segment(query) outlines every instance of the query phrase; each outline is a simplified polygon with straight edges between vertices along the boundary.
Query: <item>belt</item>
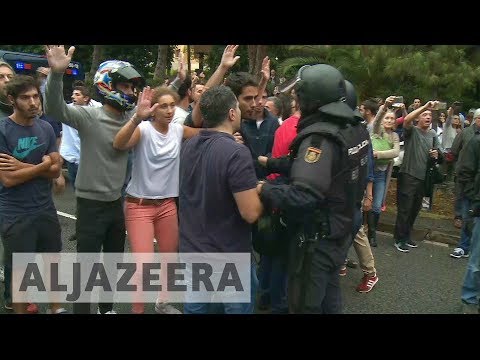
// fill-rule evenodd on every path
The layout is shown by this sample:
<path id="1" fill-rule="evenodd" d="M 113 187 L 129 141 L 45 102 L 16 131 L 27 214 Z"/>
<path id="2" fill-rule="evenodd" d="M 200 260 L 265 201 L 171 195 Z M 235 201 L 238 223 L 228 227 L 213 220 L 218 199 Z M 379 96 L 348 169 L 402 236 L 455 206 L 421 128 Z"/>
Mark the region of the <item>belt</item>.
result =
<path id="1" fill-rule="evenodd" d="M 141 205 L 161 205 L 167 200 L 169 200 L 169 198 L 163 199 L 151 199 L 137 198 L 129 196 L 126 196 L 125 201 L 127 202 L 136 204 Z"/>

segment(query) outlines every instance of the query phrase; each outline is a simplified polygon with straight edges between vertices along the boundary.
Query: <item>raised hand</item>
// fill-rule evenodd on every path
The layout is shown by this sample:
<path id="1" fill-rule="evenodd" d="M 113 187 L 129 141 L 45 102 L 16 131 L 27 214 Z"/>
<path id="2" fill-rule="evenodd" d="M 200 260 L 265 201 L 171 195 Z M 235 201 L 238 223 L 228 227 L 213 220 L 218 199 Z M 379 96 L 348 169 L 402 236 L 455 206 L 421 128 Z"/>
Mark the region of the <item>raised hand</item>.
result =
<path id="1" fill-rule="evenodd" d="M 151 105 L 151 101 L 153 96 L 154 90 L 147 86 L 143 90 L 139 95 L 139 99 L 137 103 L 137 107 L 136 114 L 137 118 L 142 121 L 148 119 L 159 105 L 158 103 Z"/>
<path id="2" fill-rule="evenodd" d="M 433 101 L 432 100 L 428 101 L 424 106 L 425 106 L 425 109 L 432 110 L 434 110 L 436 106 L 438 103 L 438 101 Z"/>
<path id="3" fill-rule="evenodd" d="M 54 72 L 59 73 L 63 73 L 67 69 L 70 62 L 71 62 L 72 56 L 75 50 L 75 47 L 71 46 L 66 54 L 63 45 L 46 45 L 46 54 L 50 67 Z"/>
<path id="4" fill-rule="evenodd" d="M 447 111 L 448 118 L 449 117 L 453 117 L 454 113 L 454 111 L 453 107 L 449 107 Z"/>
<path id="5" fill-rule="evenodd" d="M 220 66 L 225 67 L 223 68 L 229 69 L 237 62 L 240 57 L 241 56 L 235 56 L 235 53 L 239 46 L 240 45 L 227 45 L 223 53 Z"/>
<path id="6" fill-rule="evenodd" d="M 180 51 L 179 58 L 178 77 L 182 82 L 185 81 L 186 77 L 185 63 L 183 53 L 181 52 Z"/>
<path id="7" fill-rule="evenodd" d="M 268 56 L 267 56 L 263 59 L 262 63 L 262 67 L 261 74 L 263 79 L 264 79 L 267 83 L 270 78 L 270 60 Z"/>
<path id="8" fill-rule="evenodd" d="M 390 96 L 385 99 L 385 103 L 384 104 L 386 108 L 392 107 L 391 106 L 395 101 L 396 96 Z"/>

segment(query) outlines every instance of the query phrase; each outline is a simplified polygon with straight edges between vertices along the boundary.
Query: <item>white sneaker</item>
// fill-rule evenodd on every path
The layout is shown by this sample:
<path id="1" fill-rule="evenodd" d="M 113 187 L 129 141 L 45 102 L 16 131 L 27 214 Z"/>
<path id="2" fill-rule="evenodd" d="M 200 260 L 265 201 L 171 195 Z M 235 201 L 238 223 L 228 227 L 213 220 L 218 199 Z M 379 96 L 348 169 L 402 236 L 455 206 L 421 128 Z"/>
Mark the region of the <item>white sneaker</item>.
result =
<path id="1" fill-rule="evenodd" d="M 118 314 L 113 310 L 111 310 L 105 313 L 103 314 Z M 98 308 L 97 313 L 97 314 L 101 314 L 100 310 Z"/>
<path id="2" fill-rule="evenodd" d="M 450 255 L 452 258 L 468 258 L 469 256 L 470 255 L 463 250 L 464 249 L 458 247 L 457 249 L 456 247 Z"/>
<path id="3" fill-rule="evenodd" d="M 64 308 L 60 308 L 58 309 L 54 312 L 53 313 L 51 308 L 48 308 L 46 312 L 46 314 L 68 314 L 69 312 Z"/>
<path id="4" fill-rule="evenodd" d="M 422 200 L 422 208 L 425 209 L 429 209 L 430 205 L 430 198 L 428 197 L 424 197 Z"/>
<path id="5" fill-rule="evenodd" d="M 0 266 L 0 282 L 5 282 L 4 267 L 5 266 Z"/>
<path id="6" fill-rule="evenodd" d="M 182 312 L 171 305 L 167 303 L 162 303 L 157 301 L 155 305 L 155 309 L 156 313 L 161 314 L 182 314 Z"/>

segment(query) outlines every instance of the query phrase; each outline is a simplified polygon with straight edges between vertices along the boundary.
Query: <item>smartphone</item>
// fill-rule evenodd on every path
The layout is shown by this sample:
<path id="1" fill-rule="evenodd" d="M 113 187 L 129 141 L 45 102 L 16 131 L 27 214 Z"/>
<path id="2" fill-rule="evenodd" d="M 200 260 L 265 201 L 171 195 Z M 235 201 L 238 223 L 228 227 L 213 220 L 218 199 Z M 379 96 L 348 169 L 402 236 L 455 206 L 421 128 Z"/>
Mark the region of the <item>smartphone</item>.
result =
<path id="1" fill-rule="evenodd" d="M 443 110 L 447 108 L 447 103 L 445 102 L 439 102 L 439 104 L 438 102 L 434 108 L 434 110 Z"/>
<path id="2" fill-rule="evenodd" d="M 397 108 L 401 107 L 401 105 L 404 101 L 403 96 L 396 96 L 392 105 L 392 106 Z"/>
<path id="3" fill-rule="evenodd" d="M 403 103 L 404 101 L 404 100 L 403 96 L 396 96 L 394 100 L 394 103 Z"/>

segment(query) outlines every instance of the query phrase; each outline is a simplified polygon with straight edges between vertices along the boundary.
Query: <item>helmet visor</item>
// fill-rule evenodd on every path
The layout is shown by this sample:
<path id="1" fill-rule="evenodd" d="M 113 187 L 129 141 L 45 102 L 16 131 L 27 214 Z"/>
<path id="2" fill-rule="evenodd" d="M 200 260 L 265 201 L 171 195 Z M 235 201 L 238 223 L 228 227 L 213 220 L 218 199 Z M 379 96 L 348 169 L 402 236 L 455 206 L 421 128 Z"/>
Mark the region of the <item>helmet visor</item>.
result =
<path id="1" fill-rule="evenodd" d="M 134 85 L 134 87 L 141 90 L 145 85 L 145 81 L 141 74 L 137 70 L 131 66 L 126 66 L 115 70 L 111 72 L 112 81 L 114 84 L 120 82 L 132 82 Z"/>

